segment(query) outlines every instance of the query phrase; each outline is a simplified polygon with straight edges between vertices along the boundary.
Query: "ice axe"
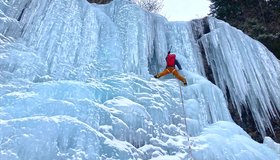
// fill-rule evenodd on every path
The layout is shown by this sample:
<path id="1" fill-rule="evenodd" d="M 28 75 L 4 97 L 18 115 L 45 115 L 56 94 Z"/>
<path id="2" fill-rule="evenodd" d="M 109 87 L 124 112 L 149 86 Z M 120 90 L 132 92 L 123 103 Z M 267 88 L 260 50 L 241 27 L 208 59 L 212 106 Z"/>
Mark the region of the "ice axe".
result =
<path id="1" fill-rule="evenodd" d="M 172 46 L 171 46 L 168 53 L 171 53 Z"/>

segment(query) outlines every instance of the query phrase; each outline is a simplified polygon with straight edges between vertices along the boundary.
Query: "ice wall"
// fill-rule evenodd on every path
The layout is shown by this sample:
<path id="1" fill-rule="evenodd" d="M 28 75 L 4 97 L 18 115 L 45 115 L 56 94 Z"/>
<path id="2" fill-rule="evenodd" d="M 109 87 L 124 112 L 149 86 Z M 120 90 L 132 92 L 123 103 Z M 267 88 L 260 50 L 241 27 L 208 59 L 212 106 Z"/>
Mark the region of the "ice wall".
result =
<path id="1" fill-rule="evenodd" d="M 5 71 L 19 72 L 15 75 L 33 80 L 48 75 L 55 79 L 76 79 L 85 80 L 88 78 L 100 77 L 105 76 L 114 72 L 133 72 L 147 77 L 150 74 L 155 74 L 160 71 L 165 67 L 165 58 L 167 50 L 172 46 L 172 51 L 177 52 L 182 64 L 190 70 L 203 75 L 204 71 L 200 63 L 201 59 L 199 55 L 197 46 L 193 37 L 189 23 L 179 25 L 170 23 L 164 18 L 158 15 L 145 12 L 132 2 L 117 0 L 108 5 L 98 6 L 91 5 L 85 2 L 69 2 L 49 0 L 42 3 L 29 0 L 25 0 L 20 2 L 10 0 L 9 4 L 18 6 L 16 9 L 3 2 L 3 25 L 2 34 L 6 39 L 10 37 L 18 39 L 17 41 L 23 40 L 21 44 L 13 43 L 11 48 L 8 43 L 3 52 L 7 52 L 6 57 L 1 63 L 5 64 Z M 21 64 L 10 64 L 9 59 L 19 59 L 27 57 L 9 52 L 17 52 L 16 48 L 23 48 L 24 46 L 29 57 L 37 59 L 34 63 L 37 67 L 25 66 Z M 10 75 L 7 73 L 3 79 L 7 79 Z M 117 53 L 114 55 L 107 55 L 112 52 Z M 36 70 L 40 65 L 41 72 Z M 178 36 L 184 34 L 182 40 Z M 61 13 L 56 16 L 52 16 L 57 13 Z"/>
<path id="2" fill-rule="evenodd" d="M 224 22 L 211 18 L 208 19 L 210 29 L 210 33 L 204 35 L 201 39 L 206 55 L 208 64 L 209 64 L 213 72 L 214 79 L 216 83 L 223 91 L 225 95 L 229 93 L 231 99 L 240 115 L 241 115 L 242 110 L 250 110 L 257 125 L 258 129 L 264 137 L 265 135 L 265 130 L 270 129 L 273 133 L 273 129 L 270 120 L 279 118 L 280 102 L 280 65 L 279 61 L 265 46 L 249 37 L 242 32 L 230 26 Z"/>
<path id="3" fill-rule="evenodd" d="M 168 42 L 170 47 L 172 47 L 172 52 L 176 53 L 177 56 L 180 61 L 182 66 L 183 66 L 189 71 L 205 76 L 205 72 L 203 67 L 202 58 L 200 52 L 198 42 L 197 44 L 193 30 L 192 23 L 190 22 L 170 22 L 167 27 L 167 36 Z"/>
<path id="4" fill-rule="evenodd" d="M 165 53 L 167 49 L 167 44 L 165 32 L 165 26 L 168 20 L 158 15 L 152 14 L 148 12 L 143 11 L 140 7 L 133 3 L 128 1 L 118 0 L 114 0 L 110 5 L 104 5 L 103 9 L 108 15 L 112 20 L 118 29 L 120 41 L 125 55 L 123 61 L 125 62 L 123 66 L 126 73 L 127 72 L 132 72 L 143 75 L 147 75 L 150 72 L 156 73 L 158 69 L 158 59 L 163 59 L 164 55 L 161 53 Z"/>
<path id="5" fill-rule="evenodd" d="M 191 22 L 172 22 L 167 25 L 167 38 L 169 46 L 173 46 L 173 50 L 178 56 L 180 61 L 186 69 L 198 74 L 205 76 L 207 71 L 207 76 L 217 84 L 222 90 L 225 95 L 230 95 L 229 99 L 231 99 L 236 110 L 242 119 L 242 112 L 251 111 L 258 130 L 264 138 L 267 128 L 273 133 L 273 127 L 270 123 L 271 119 L 278 119 L 280 107 L 280 72 L 280 65 L 279 61 L 265 46 L 249 37 L 242 32 L 230 26 L 226 23 L 210 17 L 199 20 L 195 20 Z M 210 66 L 210 72 L 207 67 Z M 203 59 L 205 55 L 205 61 Z"/>
<path id="6" fill-rule="evenodd" d="M 279 159 L 276 152 L 264 145 L 255 142 L 240 128 L 233 123 L 227 108 L 227 103 L 221 90 L 205 78 L 197 43 L 189 22 L 170 23 L 163 17 L 143 11 L 137 6 L 129 1 L 123 0 L 116 0 L 106 5 L 92 5 L 82 0 L 47 0 L 42 2 L 34 0 L 0 0 L 0 7 L 1 12 L 0 34 L 0 160 L 57 159 L 187 159 L 191 158 L 200 159 L 215 159 L 221 155 L 227 154 L 228 159 L 254 160 L 260 158 L 269 160 L 274 159 Z M 183 67 L 181 74 L 187 77 L 189 86 L 183 87 L 172 75 L 158 80 L 151 76 L 165 68 L 165 60 L 166 52 L 171 46 Z M 228 143 L 237 145 L 226 145 L 226 149 L 222 148 L 218 142 L 222 138 Z M 239 138 L 247 140 L 240 144 Z M 236 155 L 249 155 L 249 157 L 240 157 Z M 215 146 L 210 149 L 204 146 Z"/>
<path id="7" fill-rule="evenodd" d="M 123 60 L 119 57 L 124 57 L 121 46 L 118 39 L 117 29 L 108 16 L 86 2 L 74 1 L 70 2 L 66 1 L 48 0 L 43 2 L 28 0 L 22 1 L 10 1 L 7 5 L 4 1 L 3 4 L 5 13 L 3 13 L 4 29 L 2 31 L 3 36 L 16 38 L 23 43 L 5 44 L 13 47 L 1 48 L 6 56 L 1 60 L 2 66 L 6 66 L 1 70 L 16 72 L 20 69 L 20 73 L 15 75 L 34 80 L 36 76 L 49 75 L 55 79 L 79 79 L 84 80 L 90 77 L 100 77 L 116 71 L 122 71 Z M 34 72 L 31 66 L 24 66 L 19 62 L 13 65 L 9 59 L 23 59 L 27 55 L 17 54 L 16 48 L 27 48 L 26 51 L 29 56 L 33 56 L 41 60 L 34 63 L 40 65 L 44 68 L 44 73 L 38 73 L 31 76 L 30 72 Z M 15 25 L 9 21 L 16 21 L 19 27 L 14 34 L 13 32 Z M 109 56 L 108 54 L 113 52 L 119 53 Z M 13 6 L 17 6 L 15 9 Z M 5 77 L 1 79 L 7 79 Z"/>
<path id="8" fill-rule="evenodd" d="M 197 159 L 215 159 L 226 153 L 232 160 L 243 159 L 234 155 L 250 155 L 250 158 L 243 156 L 244 159 L 277 159 L 277 154 L 267 147 L 252 140 L 242 129 L 232 122 L 226 106 L 226 102 L 221 91 L 203 77 L 189 73 L 191 87 L 182 88 L 186 114 L 184 110 L 180 98 L 179 84 L 175 89 L 173 84 L 178 82 L 172 79 L 161 82 L 155 79 L 147 81 L 138 76 L 125 74 L 110 76 L 102 80 L 97 79 L 87 83 L 79 81 L 52 81 L 40 83 L 35 83 L 28 81 L 19 81 L 7 84 L 1 84 L 0 107 L 1 105 L 0 119 L 1 159 L 5 160 L 22 159 L 20 160 L 41 159 L 163 159 L 186 159 L 190 157 Z M 222 141 L 224 137 L 227 144 L 223 147 L 217 141 Z M 187 116 L 187 128 L 185 128 L 184 122 L 185 113 Z M 193 137 L 187 138 L 185 130 Z M 241 147 L 239 139 L 243 138 Z M 205 132 L 205 126 L 210 128 Z"/>

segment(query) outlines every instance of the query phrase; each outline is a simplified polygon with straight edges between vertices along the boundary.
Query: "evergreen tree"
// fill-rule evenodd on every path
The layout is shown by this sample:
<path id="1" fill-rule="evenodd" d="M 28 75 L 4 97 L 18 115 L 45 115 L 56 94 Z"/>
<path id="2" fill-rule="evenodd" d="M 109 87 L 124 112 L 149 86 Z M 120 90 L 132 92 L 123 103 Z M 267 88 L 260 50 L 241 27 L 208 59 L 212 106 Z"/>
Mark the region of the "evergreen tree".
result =
<path id="1" fill-rule="evenodd" d="M 219 19 L 223 20 L 240 29 L 250 36 L 260 41 L 270 49 L 276 56 L 276 57 L 280 58 L 280 0 L 209 0 L 213 3 L 210 7 L 211 13 L 209 14 Z"/>
<path id="2" fill-rule="evenodd" d="M 241 10 L 240 11 L 240 6 L 238 6 L 238 3 L 234 0 L 211 0 L 212 3 L 210 7 L 211 15 L 212 15 L 220 19 L 226 20 L 230 19 L 235 16 L 239 14 L 240 14 Z"/>

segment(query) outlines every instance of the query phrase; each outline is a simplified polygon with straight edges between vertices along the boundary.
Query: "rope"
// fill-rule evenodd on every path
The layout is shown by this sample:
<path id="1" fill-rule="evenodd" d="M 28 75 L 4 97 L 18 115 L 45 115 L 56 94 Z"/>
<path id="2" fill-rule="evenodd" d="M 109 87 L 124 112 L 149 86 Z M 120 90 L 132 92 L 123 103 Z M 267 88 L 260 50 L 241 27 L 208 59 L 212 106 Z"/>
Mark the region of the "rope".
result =
<path id="1" fill-rule="evenodd" d="M 183 100 L 182 89 L 181 89 L 181 86 L 179 81 L 180 95 L 181 96 L 182 109 L 183 108 L 184 115 L 183 116 L 184 116 L 184 123 L 186 128 L 186 134 L 189 135 L 187 134 L 186 112 L 185 113 L 184 100 Z M 188 137 L 189 137 L 189 136 Z M 188 139 L 189 139 L 189 138 Z"/>
<path id="2" fill-rule="evenodd" d="M 194 157 L 192 155 L 192 147 L 191 147 L 193 143 L 194 142 L 190 142 L 190 136 L 188 135 L 187 128 L 186 116 L 187 118 L 186 113 L 186 111 L 185 110 L 183 97 L 182 90 L 180 83 L 179 81 L 178 85 L 179 83 L 180 93 L 181 101 L 184 114 L 183 117 L 184 115 L 184 121 L 186 129 L 186 134 L 189 145 L 189 148 L 187 149 L 188 155 L 188 160 L 194 160 Z"/>

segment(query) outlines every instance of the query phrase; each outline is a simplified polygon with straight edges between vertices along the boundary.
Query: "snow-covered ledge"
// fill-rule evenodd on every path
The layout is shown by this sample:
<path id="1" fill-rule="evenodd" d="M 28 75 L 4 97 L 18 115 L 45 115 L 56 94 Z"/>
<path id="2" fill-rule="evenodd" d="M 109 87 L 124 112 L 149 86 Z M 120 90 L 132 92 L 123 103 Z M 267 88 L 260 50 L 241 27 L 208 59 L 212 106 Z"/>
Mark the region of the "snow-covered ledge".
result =
<path id="1" fill-rule="evenodd" d="M 264 140 L 264 144 L 268 146 L 270 148 L 276 151 L 276 154 L 277 152 L 280 158 L 280 144 L 275 142 L 274 140 L 273 142 L 273 139 L 269 137 L 265 137 Z"/>

